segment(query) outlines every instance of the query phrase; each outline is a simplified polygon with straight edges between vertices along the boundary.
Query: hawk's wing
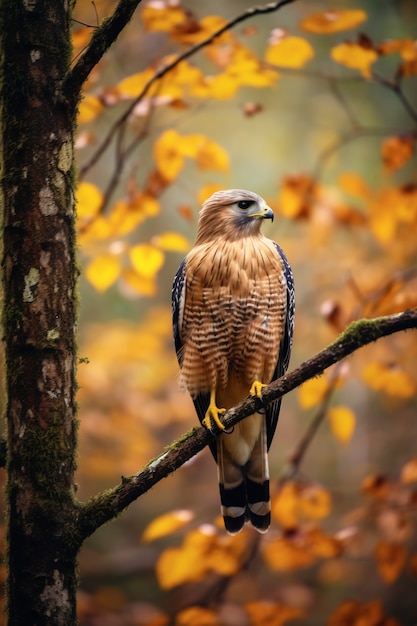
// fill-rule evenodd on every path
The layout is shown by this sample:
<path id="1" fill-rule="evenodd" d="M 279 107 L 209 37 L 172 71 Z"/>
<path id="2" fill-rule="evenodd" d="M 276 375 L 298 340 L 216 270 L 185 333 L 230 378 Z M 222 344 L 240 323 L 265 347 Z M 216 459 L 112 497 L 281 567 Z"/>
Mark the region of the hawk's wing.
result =
<path id="1" fill-rule="evenodd" d="M 181 368 L 183 356 L 183 342 L 181 336 L 181 329 L 184 309 L 186 288 L 186 263 L 187 257 L 185 257 L 179 267 L 174 278 L 172 292 L 172 313 L 174 341 L 177 358 Z M 205 394 L 199 394 L 192 399 L 200 422 L 204 419 L 210 400 L 210 393 Z M 214 458 L 216 459 L 216 441 L 212 441 L 209 445 Z"/>
<path id="2" fill-rule="evenodd" d="M 276 249 L 283 263 L 283 270 L 286 283 L 287 300 L 286 315 L 283 335 L 280 344 L 278 359 L 276 368 L 273 375 L 271 382 L 281 377 L 286 371 L 288 367 L 290 359 L 292 344 L 294 323 L 295 305 L 295 293 L 293 275 L 288 261 L 283 251 L 277 243 L 273 242 Z M 267 405 L 266 412 L 267 434 L 267 445 L 269 449 L 274 435 L 278 420 L 281 403 L 281 398 Z"/>

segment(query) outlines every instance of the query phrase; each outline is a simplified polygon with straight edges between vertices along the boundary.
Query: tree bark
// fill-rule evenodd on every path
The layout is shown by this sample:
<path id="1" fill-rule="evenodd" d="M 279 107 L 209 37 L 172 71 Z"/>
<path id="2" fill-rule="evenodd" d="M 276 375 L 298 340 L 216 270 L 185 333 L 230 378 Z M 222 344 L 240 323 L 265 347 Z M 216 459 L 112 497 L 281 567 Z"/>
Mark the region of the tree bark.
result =
<path id="1" fill-rule="evenodd" d="M 74 403 L 75 379 L 76 266 L 75 262 L 73 134 L 74 108 L 63 95 L 62 84 L 69 70 L 71 49 L 69 3 L 55 0 L 3 0 L 1 4 L 2 94 L 2 215 L 4 231 L 3 267 L 5 360 L 6 370 L 8 442 L 8 612 L 10 625 L 29 626 L 48 624 L 75 625 L 75 553 L 67 531 L 72 525 L 67 523 L 74 514 L 74 482 L 76 427 Z"/>

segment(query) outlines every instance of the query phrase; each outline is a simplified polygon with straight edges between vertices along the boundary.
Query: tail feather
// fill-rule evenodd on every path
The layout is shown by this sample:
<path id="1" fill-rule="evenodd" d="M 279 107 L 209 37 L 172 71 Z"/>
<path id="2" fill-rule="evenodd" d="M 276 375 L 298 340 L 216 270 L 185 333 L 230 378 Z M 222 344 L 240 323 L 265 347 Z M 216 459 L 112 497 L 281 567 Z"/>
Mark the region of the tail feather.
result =
<path id="1" fill-rule="evenodd" d="M 228 435 L 220 436 L 217 445 L 217 457 L 221 506 L 226 530 L 231 534 L 237 534 L 248 519 L 258 532 L 264 533 L 268 530 L 270 522 L 269 477 L 266 438 L 266 429 L 262 428 L 247 461 L 244 465 L 238 465 L 233 459 L 233 447 L 230 451 L 222 439 Z"/>

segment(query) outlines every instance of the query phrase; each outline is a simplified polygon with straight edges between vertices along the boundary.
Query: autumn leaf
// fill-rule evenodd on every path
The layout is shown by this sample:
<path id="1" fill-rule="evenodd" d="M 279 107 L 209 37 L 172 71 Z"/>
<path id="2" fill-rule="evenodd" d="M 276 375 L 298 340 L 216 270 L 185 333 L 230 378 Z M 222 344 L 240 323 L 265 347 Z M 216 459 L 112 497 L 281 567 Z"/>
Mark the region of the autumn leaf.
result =
<path id="1" fill-rule="evenodd" d="M 399 576 L 404 567 L 406 561 L 407 553 L 404 547 L 398 544 L 392 542 L 381 540 L 378 543 L 375 549 L 375 557 L 377 564 L 377 569 L 379 574 L 386 584 L 392 584 Z"/>
<path id="2" fill-rule="evenodd" d="M 133 268 L 123 268 L 121 274 L 121 278 L 123 285 L 123 293 L 127 296 L 133 297 L 138 295 L 143 296 L 152 297 L 156 295 L 157 291 L 156 281 L 154 276 L 150 277 L 145 276 L 139 273 Z"/>
<path id="3" fill-rule="evenodd" d="M 382 142 L 381 149 L 381 153 L 384 166 L 387 171 L 391 172 L 401 168 L 412 158 L 415 147 L 416 139 L 414 136 L 410 135 L 400 136 L 396 135 L 396 136 L 389 137 Z"/>
<path id="4" fill-rule="evenodd" d="M 301 29 L 314 34 L 326 34 L 338 32 L 355 28 L 367 19 L 367 15 L 365 11 L 357 9 L 342 9 L 338 10 L 329 10 L 313 14 L 303 19 L 300 24 Z"/>
<path id="5" fill-rule="evenodd" d="M 305 541 L 308 547 L 309 552 L 316 556 L 317 558 L 328 559 L 334 558 L 340 556 L 343 552 L 343 544 L 341 540 L 335 537 L 330 536 L 324 532 L 319 527 L 308 529 L 305 535 Z"/>
<path id="6" fill-rule="evenodd" d="M 198 148 L 196 155 L 196 160 L 198 168 L 202 170 L 206 170 L 210 169 L 225 172 L 229 171 L 229 157 L 227 151 L 216 142 L 207 138 L 203 138 Z"/>
<path id="7" fill-rule="evenodd" d="M 156 246 L 164 250 L 174 252 L 180 252 L 185 253 L 189 251 L 192 245 L 184 236 L 179 233 L 175 232 L 168 231 L 152 237 L 151 243 Z"/>
<path id="8" fill-rule="evenodd" d="M 187 12 L 178 4 L 174 4 L 165 0 L 160 1 L 150 0 L 142 9 L 140 14 L 142 22 L 147 30 L 152 31 L 173 32 L 187 20 Z"/>
<path id="9" fill-rule="evenodd" d="M 417 482 L 417 458 L 413 458 L 404 465 L 401 472 L 401 479 L 402 483 L 407 484 Z"/>
<path id="10" fill-rule="evenodd" d="M 283 626 L 290 621 L 296 619 L 302 619 L 304 616 L 304 611 L 298 608 L 282 604 L 262 600 L 246 603 L 243 607 L 249 616 L 251 626 Z"/>
<path id="11" fill-rule="evenodd" d="M 78 110 L 78 115 L 77 120 L 78 124 L 85 124 L 94 120 L 104 110 L 104 106 L 101 100 L 95 95 L 88 94 L 83 97 L 80 103 Z"/>
<path id="12" fill-rule="evenodd" d="M 379 600 L 366 603 L 362 603 L 356 600 L 348 600 L 341 602 L 328 619 L 327 626 L 375 626 L 384 624 L 386 626 L 400 626 L 390 620 L 385 621 L 383 607 Z"/>
<path id="13" fill-rule="evenodd" d="M 320 403 L 326 395 L 329 389 L 329 384 L 328 379 L 324 376 L 320 376 L 322 377 L 310 379 L 301 385 L 298 392 L 298 397 L 300 405 L 303 409 L 309 409 Z"/>
<path id="14" fill-rule="evenodd" d="M 175 626 L 221 626 L 221 622 L 215 611 L 199 606 L 191 606 L 178 612 L 175 619 Z"/>
<path id="15" fill-rule="evenodd" d="M 121 267 L 119 258 L 111 254 L 104 254 L 97 256 L 88 263 L 85 272 L 86 278 L 99 292 L 103 292 L 116 282 L 121 272 Z"/>
<path id="16" fill-rule="evenodd" d="M 362 200 L 367 201 L 373 196 L 372 192 L 363 178 L 358 174 L 354 172 L 345 172 L 340 175 L 338 181 L 343 190 L 353 196 L 357 198 Z"/>
<path id="17" fill-rule="evenodd" d="M 144 243 L 145 244 L 138 244 L 132 247 L 129 252 L 130 259 L 135 270 L 141 275 L 146 278 L 152 279 L 163 265 L 165 257 L 163 252 L 153 245 Z"/>
<path id="18" fill-rule="evenodd" d="M 356 417 L 353 411 L 349 408 L 345 406 L 340 406 L 336 407 L 333 407 L 327 411 L 327 417 L 330 423 L 330 427 L 333 434 L 340 442 L 345 443 L 349 442 L 354 432 L 356 423 Z"/>
<path id="19" fill-rule="evenodd" d="M 155 142 L 153 146 L 153 153 L 155 161 L 159 171 L 167 181 L 173 181 L 179 174 L 183 168 L 184 164 L 184 156 L 182 152 L 179 148 L 179 144 L 181 137 L 177 131 L 173 130 L 168 130 L 159 137 Z"/>
<path id="20" fill-rule="evenodd" d="M 146 542 L 150 542 L 173 533 L 182 528 L 186 525 L 193 519 L 194 515 L 191 510 L 175 510 L 153 519 L 143 532 L 142 536 L 142 540 Z"/>
<path id="21" fill-rule="evenodd" d="M 330 493 L 320 485 L 309 485 L 301 488 L 298 504 L 299 512 L 305 517 L 313 520 L 317 520 L 325 518 L 330 514 L 332 507 L 332 499 Z"/>
<path id="22" fill-rule="evenodd" d="M 264 58 L 266 62 L 277 66 L 293 68 L 297 68 L 304 67 L 308 61 L 312 59 L 314 55 L 314 50 L 310 43 L 305 39 L 293 36 L 289 36 L 281 29 L 277 29 L 272 32 L 270 43 L 265 52 Z"/>
<path id="23" fill-rule="evenodd" d="M 91 219 L 98 213 L 103 201 L 103 195 L 100 189 L 94 184 L 87 182 L 81 182 L 78 187 L 76 196 L 77 214 L 78 219 Z"/>
<path id="24" fill-rule="evenodd" d="M 372 78 L 371 66 L 378 58 L 378 54 L 375 50 L 354 42 L 345 42 L 332 48 L 330 53 L 333 60 L 349 68 L 359 70 L 364 78 Z"/>
<path id="25" fill-rule="evenodd" d="M 362 378 L 371 389 L 378 391 L 382 391 L 389 395 L 405 399 L 413 397 L 416 391 L 416 387 L 414 382 L 410 375 L 406 372 L 397 364 L 389 365 L 378 362 L 370 362 L 364 369 L 361 374 Z"/>
<path id="26" fill-rule="evenodd" d="M 291 571 L 308 567 L 316 561 L 316 556 L 307 549 L 304 542 L 299 543 L 295 538 L 282 537 L 269 542 L 264 546 L 263 553 L 263 557 L 270 568 L 276 571 Z"/>
<path id="27" fill-rule="evenodd" d="M 271 507 L 271 512 L 273 519 L 277 521 L 284 529 L 293 529 L 297 527 L 299 522 L 299 487 L 292 481 L 287 481 L 282 487 L 277 494 L 272 498 Z"/>
<path id="28" fill-rule="evenodd" d="M 280 210 L 284 216 L 290 219 L 299 219 L 308 217 L 311 210 L 311 196 L 314 194 L 315 188 L 313 181 L 309 176 L 301 174 L 296 176 L 288 176 L 283 179 L 279 199 Z"/>

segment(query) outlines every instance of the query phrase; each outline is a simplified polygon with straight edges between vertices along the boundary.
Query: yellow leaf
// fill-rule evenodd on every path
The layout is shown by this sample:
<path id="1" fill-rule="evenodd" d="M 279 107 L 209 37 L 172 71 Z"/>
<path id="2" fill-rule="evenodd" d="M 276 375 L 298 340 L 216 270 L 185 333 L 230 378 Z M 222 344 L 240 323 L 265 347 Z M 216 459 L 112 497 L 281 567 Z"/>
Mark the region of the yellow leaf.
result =
<path id="1" fill-rule="evenodd" d="M 122 271 L 121 277 L 123 281 L 123 292 L 130 296 L 143 296 L 152 297 L 156 295 L 157 290 L 154 277 L 149 278 L 142 275 L 132 268 L 124 268 Z"/>
<path id="2" fill-rule="evenodd" d="M 85 272 L 87 280 L 99 291 L 103 292 L 115 282 L 119 276 L 121 271 L 121 266 L 118 258 L 111 254 L 104 254 L 94 258 L 87 266 Z"/>
<path id="3" fill-rule="evenodd" d="M 349 68 L 359 70 L 362 74 L 364 78 L 371 78 L 372 74 L 370 67 L 378 58 L 378 53 L 374 50 L 353 42 L 346 42 L 333 47 L 330 54 L 333 60 Z"/>
<path id="4" fill-rule="evenodd" d="M 343 443 L 348 443 L 350 440 L 354 432 L 356 424 L 356 418 L 354 413 L 350 408 L 343 406 L 340 406 L 329 409 L 327 416 L 329 420 L 332 433 L 337 439 Z"/>
<path id="5" fill-rule="evenodd" d="M 173 130 L 168 130 L 161 135 L 155 142 L 153 148 L 153 153 L 156 164 L 159 171 L 167 181 L 172 181 L 178 176 L 184 165 L 184 157 L 182 153 L 179 149 L 179 145 L 181 137 L 177 131 Z"/>
<path id="6" fill-rule="evenodd" d="M 355 28 L 368 18 L 365 11 L 357 9 L 341 9 L 339 10 L 329 10 L 313 14 L 303 19 L 300 24 L 300 28 L 308 32 L 318 34 L 324 34 L 333 33 Z"/>
<path id="7" fill-rule="evenodd" d="M 154 278 L 156 274 L 163 265 L 165 256 L 163 252 L 151 244 L 137 244 L 130 249 L 129 254 L 134 269 L 142 276 L 146 278 Z"/>
<path id="8" fill-rule="evenodd" d="M 116 89 L 119 94 L 124 98 L 134 98 L 138 96 L 143 90 L 145 86 L 154 75 L 154 71 L 151 69 L 147 69 L 142 72 L 136 73 L 127 77 L 123 79 L 116 85 Z"/>
<path id="9" fill-rule="evenodd" d="M 180 233 L 168 231 L 155 236 L 152 239 L 152 243 L 156 246 L 162 249 L 167 251 L 180 252 L 188 252 L 192 244 L 182 235 Z"/>
<path id="10" fill-rule="evenodd" d="M 305 517 L 315 520 L 323 519 L 330 514 L 332 506 L 332 501 L 330 493 L 322 487 L 318 485 L 310 485 L 301 489 L 298 505 L 300 513 Z"/>
<path id="11" fill-rule="evenodd" d="M 78 187 L 76 194 L 77 212 L 78 218 L 93 218 L 99 210 L 103 201 L 103 195 L 99 188 L 94 184 L 86 182 L 81 182 Z"/>
<path id="12" fill-rule="evenodd" d="M 175 619 L 175 626 L 221 626 L 220 620 L 216 613 L 213 610 L 199 606 L 192 606 L 178 612 Z"/>
<path id="13" fill-rule="evenodd" d="M 218 191 L 226 189 L 224 186 L 211 183 L 209 183 L 200 188 L 200 189 L 198 193 L 198 201 L 200 206 L 214 193 Z"/>
<path id="14" fill-rule="evenodd" d="M 271 43 L 266 49 L 264 58 L 268 63 L 283 67 L 295 68 L 304 67 L 307 62 L 314 56 L 314 50 L 310 43 L 305 39 L 298 37 L 285 35 L 278 40 Z"/>
<path id="15" fill-rule="evenodd" d="M 375 549 L 375 557 L 376 559 L 378 572 L 382 579 L 388 584 L 393 583 L 399 576 L 405 564 L 407 553 L 404 547 L 398 544 L 392 542 L 381 540 L 378 543 Z"/>
<path id="16" fill-rule="evenodd" d="M 389 395 L 396 397 L 405 398 L 413 397 L 416 391 L 415 384 L 411 376 L 397 365 L 388 365 L 378 362 L 368 363 L 362 372 L 362 377 L 369 387 L 378 391 L 383 391 Z"/>
<path id="17" fill-rule="evenodd" d="M 299 402 L 303 409 L 308 409 L 320 403 L 324 398 L 329 388 L 329 384 L 327 378 L 323 376 L 322 377 L 311 379 L 302 384 L 298 392 Z"/>
<path id="18" fill-rule="evenodd" d="M 177 510 L 160 516 L 154 519 L 145 529 L 142 535 L 142 540 L 146 542 L 150 542 L 175 532 L 182 528 L 192 520 L 194 516 L 190 510 Z"/>
<path id="19" fill-rule="evenodd" d="M 229 168 L 229 157 L 227 151 L 214 141 L 207 138 L 200 144 L 196 157 L 197 166 L 202 170 L 212 169 L 218 171 L 227 172 Z"/>
<path id="20" fill-rule="evenodd" d="M 147 30 L 151 31 L 174 32 L 178 26 L 181 26 L 187 19 L 187 13 L 179 5 L 167 2 L 157 2 L 150 0 L 142 9 L 140 14 L 142 22 Z"/>
<path id="21" fill-rule="evenodd" d="M 401 481 L 406 484 L 411 484 L 409 483 L 417 482 L 417 458 L 413 458 L 404 465 L 401 472 Z"/>
<path id="22" fill-rule="evenodd" d="M 416 140 L 412 135 L 408 135 L 404 136 L 395 136 L 389 137 L 382 142 L 381 151 L 384 167 L 391 172 L 401 168 L 412 158 L 415 146 Z"/>
<path id="23" fill-rule="evenodd" d="M 305 614 L 301 609 L 278 603 L 260 600 L 248 603 L 243 606 L 249 616 L 251 626 L 283 626 L 288 622 L 295 619 L 302 619 Z"/>
<path id="24" fill-rule="evenodd" d="M 96 118 L 102 112 L 104 108 L 103 104 L 97 96 L 87 94 L 83 98 L 79 106 L 78 111 L 78 119 L 77 117 L 78 124 L 82 124 L 90 122 Z"/>

